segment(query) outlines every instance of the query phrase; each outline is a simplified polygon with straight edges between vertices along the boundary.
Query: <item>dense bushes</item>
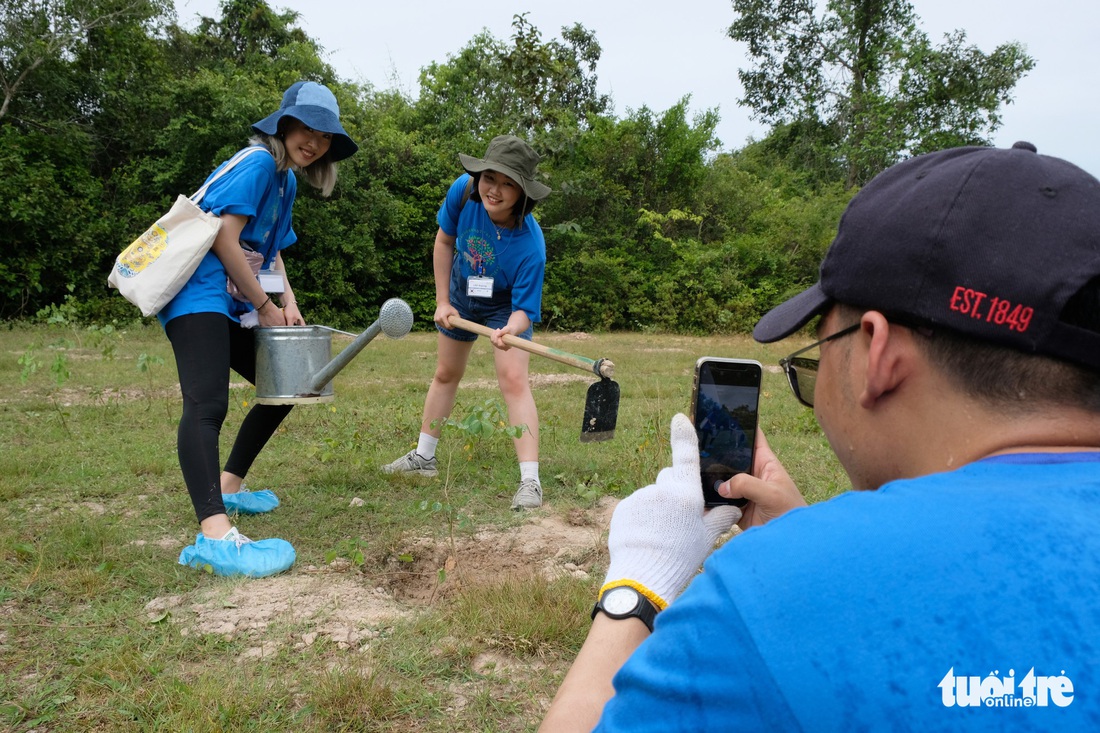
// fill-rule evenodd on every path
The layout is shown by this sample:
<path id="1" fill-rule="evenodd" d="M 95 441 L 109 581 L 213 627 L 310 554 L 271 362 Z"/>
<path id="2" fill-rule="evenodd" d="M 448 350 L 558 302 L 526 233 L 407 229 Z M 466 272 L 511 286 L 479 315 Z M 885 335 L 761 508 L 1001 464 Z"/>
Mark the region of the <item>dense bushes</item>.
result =
<path id="1" fill-rule="evenodd" d="M 296 27 L 294 14 L 276 15 L 260 0 L 229 0 L 220 19 L 203 22 L 195 32 L 176 27 L 158 4 L 148 5 L 141 16 L 120 14 L 89 31 L 30 80 L 0 124 L 0 318 L 27 317 L 66 298 L 89 321 L 137 314 L 105 285 L 112 258 L 181 193 L 193 191 L 215 165 L 247 141 L 250 124 L 277 106 L 282 90 L 298 78 L 312 78 L 332 86 L 341 101 L 346 129 L 360 142 L 361 152 L 342 164 L 336 194 L 326 201 L 301 185 L 294 224 L 300 241 L 285 257 L 302 309 L 312 321 L 358 329 L 372 321 L 382 300 L 397 295 L 409 301 L 423 327 L 434 310 L 431 257 L 436 211 L 448 184 L 460 173 L 456 152 L 481 153 L 491 136 L 507 131 L 526 136 L 544 156 L 542 171 L 555 193 L 536 210 L 549 246 L 543 327 L 570 330 L 647 329 L 699 332 L 744 330 L 784 295 L 815 280 L 818 263 L 848 196 L 840 187 L 803 177 L 762 142 L 731 154 L 715 150 L 713 112 L 687 119 L 688 99 L 660 113 L 642 107 L 621 120 L 608 113 L 609 100 L 595 94 L 595 67 L 600 51 L 594 37 L 580 26 L 563 30 L 562 39 L 545 42 L 520 15 L 510 44 L 479 34 L 466 49 L 423 73 L 421 100 L 341 82 L 320 59 L 315 45 Z M 107 13 L 109 0 L 91 3 Z"/>

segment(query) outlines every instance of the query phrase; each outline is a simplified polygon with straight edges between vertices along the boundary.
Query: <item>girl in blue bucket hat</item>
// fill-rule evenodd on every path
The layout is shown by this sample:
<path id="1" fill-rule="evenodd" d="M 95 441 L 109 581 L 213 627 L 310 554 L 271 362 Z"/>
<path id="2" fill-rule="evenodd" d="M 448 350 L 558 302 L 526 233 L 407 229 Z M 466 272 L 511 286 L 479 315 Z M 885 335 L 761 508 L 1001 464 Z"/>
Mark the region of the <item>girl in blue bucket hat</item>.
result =
<path id="1" fill-rule="evenodd" d="M 528 378 L 529 352 L 510 348 L 503 340 L 505 334 L 531 340 L 534 323 L 539 322 L 546 257 L 544 235 L 531 213 L 536 203 L 550 195 L 551 189 L 536 179 L 539 156 L 523 139 L 506 134 L 491 140 L 483 158 L 460 154 L 459 159 L 466 172 L 452 183 L 436 218 L 439 226 L 435 239 L 433 259 L 437 307 L 433 318 L 439 331 L 436 370 L 427 394 L 417 447 L 381 469 L 390 474 L 437 475 L 436 447 L 441 434 L 439 422 L 451 413 L 476 335 L 452 325 L 451 318 L 456 315 L 495 330 L 491 338 L 498 382 L 507 407 L 510 424 L 527 428 L 515 442 L 521 477 L 511 505 L 514 510 L 535 509 L 543 504 L 539 471 L 538 415 Z"/>
<path id="2" fill-rule="evenodd" d="M 290 405 L 254 405 L 242 423 L 224 469 L 219 464 L 219 433 L 228 410 L 230 370 L 255 383 L 254 338 L 250 326 L 305 325 L 283 266 L 282 251 L 298 240 L 291 223 L 297 183 L 293 170 L 327 197 L 337 182 L 337 162 L 354 154 L 358 148 L 340 124 L 338 102 L 330 90 L 317 82 L 299 81 L 285 91 L 279 110 L 251 126 L 256 134 L 243 149 L 211 173 L 200 207 L 219 216 L 222 224 L 212 248 L 185 286 L 158 314 L 175 354 L 183 402 L 177 444 L 181 469 L 201 530 L 194 543 L 180 553 L 179 564 L 211 569 L 217 575 L 262 577 L 287 570 L 294 562 L 295 550 L 283 539 L 250 540 L 235 529 L 229 515 L 264 513 L 280 504 L 271 490 L 249 491 L 242 483 L 253 461 L 291 409 Z"/>

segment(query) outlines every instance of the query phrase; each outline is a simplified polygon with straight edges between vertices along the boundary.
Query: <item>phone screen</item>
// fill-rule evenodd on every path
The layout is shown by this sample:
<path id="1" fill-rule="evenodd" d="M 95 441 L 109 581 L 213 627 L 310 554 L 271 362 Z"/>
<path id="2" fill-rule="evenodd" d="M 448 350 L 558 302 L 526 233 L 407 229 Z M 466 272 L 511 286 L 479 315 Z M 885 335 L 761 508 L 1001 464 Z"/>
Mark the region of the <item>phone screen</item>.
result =
<path id="1" fill-rule="evenodd" d="M 698 435 L 703 493 L 706 505 L 731 504 L 742 505 L 746 503 L 745 499 L 728 500 L 717 493 L 717 486 L 736 474 L 752 471 L 762 369 L 759 361 L 705 357 L 697 361 L 693 394 L 692 419 Z"/>

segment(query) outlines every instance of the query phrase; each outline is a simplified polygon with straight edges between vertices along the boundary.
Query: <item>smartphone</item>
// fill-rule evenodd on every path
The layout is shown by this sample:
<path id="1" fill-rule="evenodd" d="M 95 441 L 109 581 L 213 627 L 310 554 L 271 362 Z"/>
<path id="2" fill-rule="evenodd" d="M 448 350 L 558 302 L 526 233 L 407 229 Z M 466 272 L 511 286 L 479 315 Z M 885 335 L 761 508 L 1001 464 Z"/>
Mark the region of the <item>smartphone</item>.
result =
<path id="1" fill-rule="evenodd" d="M 692 420 L 698 437 L 703 494 L 706 506 L 729 504 L 743 506 L 747 499 L 729 499 L 717 494 L 717 487 L 737 473 L 751 473 L 753 464 L 762 368 L 758 361 L 712 357 L 702 357 L 696 362 L 692 399 Z"/>

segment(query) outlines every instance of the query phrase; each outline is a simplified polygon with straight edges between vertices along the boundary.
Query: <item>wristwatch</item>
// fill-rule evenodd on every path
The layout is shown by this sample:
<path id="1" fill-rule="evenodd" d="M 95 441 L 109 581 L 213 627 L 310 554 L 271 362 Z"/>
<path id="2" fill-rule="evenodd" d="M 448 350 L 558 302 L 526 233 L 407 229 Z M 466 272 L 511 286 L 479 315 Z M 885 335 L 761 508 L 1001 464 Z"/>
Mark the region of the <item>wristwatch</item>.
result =
<path id="1" fill-rule="evenodd" d="M 592 612 L 592 619 L 600 611 L 611 618 L 618 619 L 633 617 L 639 618 L 648 628 L 652 632 L 657 610 L 650 600 L 632 586 L 618 586 L 605 591 L 595 605 Z"/>

